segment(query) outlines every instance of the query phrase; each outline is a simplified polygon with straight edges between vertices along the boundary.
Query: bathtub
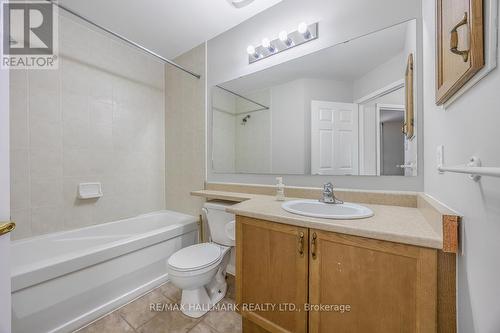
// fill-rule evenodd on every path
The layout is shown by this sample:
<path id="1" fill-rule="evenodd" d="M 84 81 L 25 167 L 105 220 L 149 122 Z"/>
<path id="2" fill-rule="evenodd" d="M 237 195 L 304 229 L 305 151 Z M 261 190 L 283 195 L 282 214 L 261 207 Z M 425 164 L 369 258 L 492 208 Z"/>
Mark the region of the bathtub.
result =
<path id="1" fill-rule="evenodd" d="M 12 328 L 14 333 L 70 332 L 94 320 L 167 281 L 166 262 L 170 255 L 179 249 L 197 243 L 197 218 L 170 211 L 160 211 L 122 220 L 75 230 L 55 233 L 12 242 L 11 278 L 12 288 Z"/>

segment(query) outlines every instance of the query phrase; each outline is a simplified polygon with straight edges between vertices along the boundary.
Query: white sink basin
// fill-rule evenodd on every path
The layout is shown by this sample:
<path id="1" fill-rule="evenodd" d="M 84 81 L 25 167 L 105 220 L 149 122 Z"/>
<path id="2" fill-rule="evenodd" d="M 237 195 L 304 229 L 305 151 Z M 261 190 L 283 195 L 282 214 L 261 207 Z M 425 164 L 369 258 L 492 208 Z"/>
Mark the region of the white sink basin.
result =
<path id="1" fill-rule="evenodd" d="M 373 211 L 366 207 L 354 203 L 330 204 L 323 203 L 317 200 L 295 200 L 291 201 L 288 201 L 282 204 L 282 208 L 290 213 L 312 217 L 332 219 L 358 219 L 370 217 L 374 215 Z"/>

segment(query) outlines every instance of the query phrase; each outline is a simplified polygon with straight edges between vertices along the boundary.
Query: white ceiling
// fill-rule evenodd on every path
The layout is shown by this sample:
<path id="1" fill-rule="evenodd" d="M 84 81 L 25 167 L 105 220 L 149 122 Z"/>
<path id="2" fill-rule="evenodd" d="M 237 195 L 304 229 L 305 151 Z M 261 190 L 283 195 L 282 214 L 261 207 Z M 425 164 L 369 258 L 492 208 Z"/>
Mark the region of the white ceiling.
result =
<path id="1" fill-rule="evenodd" d="M 256 0 L 245 8 L 236 9 L 226 0 L 60 0 L 60 3 L 101 25 L 118 33 L 170 59 L 174 58 L 179 55 L 235 26 L 262 11 L 280 2 L 282 0 Z"/>
<path id="2" fill-rule="evenodd" d="M 222 84 L 226 88 L 242 94 L 303 78 L 310 78 L 331 80 L 351 82 L 358 79 L 372 70 L 400 54 L 404 48 L 408 23 L 403 23 L 398 25 L 340 44 L 307 55 Z"/>

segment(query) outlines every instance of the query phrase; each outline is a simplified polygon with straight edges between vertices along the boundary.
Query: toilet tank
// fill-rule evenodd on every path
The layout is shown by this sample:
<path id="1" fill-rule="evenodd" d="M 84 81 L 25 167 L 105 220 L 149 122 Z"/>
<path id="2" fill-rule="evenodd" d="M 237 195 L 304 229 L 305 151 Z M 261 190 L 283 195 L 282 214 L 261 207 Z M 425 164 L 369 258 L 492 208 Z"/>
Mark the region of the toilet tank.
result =
<path id="1" fill-rule="evenodd" d="M 225 211 L 225 208 L 234 204 L 233 202 L 217 201 L 212 201 L 204 203 L 204 210 L 207 219 L 211 240 L 216 243 L 227 246 L 235 246 L 235 215 Z"/>

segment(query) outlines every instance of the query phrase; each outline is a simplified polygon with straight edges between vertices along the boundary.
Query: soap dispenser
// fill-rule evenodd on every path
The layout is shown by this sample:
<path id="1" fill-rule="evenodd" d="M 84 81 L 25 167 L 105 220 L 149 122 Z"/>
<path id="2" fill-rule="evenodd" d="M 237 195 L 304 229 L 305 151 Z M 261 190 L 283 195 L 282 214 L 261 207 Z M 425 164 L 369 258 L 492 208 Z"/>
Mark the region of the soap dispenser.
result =
<path id="1" fill-rule="evenodd" d="M 277 184 L 276 187 L 276 200 L 279 201 L 285 201 L 285 186 L 283 183 L 283 178 L 281 177 L 276 177 Z"/>

